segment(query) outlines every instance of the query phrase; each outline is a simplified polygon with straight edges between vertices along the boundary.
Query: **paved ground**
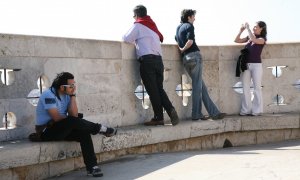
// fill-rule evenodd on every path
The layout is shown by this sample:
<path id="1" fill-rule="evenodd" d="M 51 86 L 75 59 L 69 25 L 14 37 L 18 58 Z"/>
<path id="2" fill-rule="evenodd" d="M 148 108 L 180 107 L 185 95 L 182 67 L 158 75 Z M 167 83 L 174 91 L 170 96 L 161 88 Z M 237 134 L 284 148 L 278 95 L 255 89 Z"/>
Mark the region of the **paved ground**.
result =
<path id="1" fill-rule="evenodd" d="M 128 156 L 112 162 L 108 162 L 100 165 L 105 176 L 99 178 L 87 177 L 85 170 L 75 171 L 52 179 L 69 180 L 97 179 L 106 180 L 130 180 L 134 179 L 145 180 L 300 180 L 300 140 L 270 144 L 242 147 L 229 148 L 205 151 L 197 151 L 157 154 L 132 156 Z"/>

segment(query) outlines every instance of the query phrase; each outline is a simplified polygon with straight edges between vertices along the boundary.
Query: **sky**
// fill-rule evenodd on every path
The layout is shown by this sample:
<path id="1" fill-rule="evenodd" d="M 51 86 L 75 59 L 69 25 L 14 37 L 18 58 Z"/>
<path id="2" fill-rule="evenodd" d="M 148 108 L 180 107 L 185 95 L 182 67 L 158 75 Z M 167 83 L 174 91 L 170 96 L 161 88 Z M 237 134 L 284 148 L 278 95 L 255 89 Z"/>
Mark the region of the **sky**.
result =
<path id="1" fill-rule="evenodd" d="M 108 40 L 121 41 L 123 35 L 127 32 L 134 22 L 133 15 L 133 7 L 140 4 L 146 6 L 148 13 L 155 22 L 165 39 L 163 44 L 176 44 L 174 39 L 176 28 L 180 22 L 180 14 L 182 9 L 193 9 L 197 11 L 194 24 L 195 28 L 196 42 L 199 45 L 232 45 L 242 23 L 248 22 L 252 28 L 258 20 L 266 21 L 268 33 L 268 43 L 300 42 L 300 13 L 299 9 L 300 5 L 300 0 L 0 0 L 0 14 L 1 20 L 0 33 L 9 34 L 16 34 L 46 36 L 78 38 L 85 39 Z M 246 31 L 241 36 L 247 36 Z"/>

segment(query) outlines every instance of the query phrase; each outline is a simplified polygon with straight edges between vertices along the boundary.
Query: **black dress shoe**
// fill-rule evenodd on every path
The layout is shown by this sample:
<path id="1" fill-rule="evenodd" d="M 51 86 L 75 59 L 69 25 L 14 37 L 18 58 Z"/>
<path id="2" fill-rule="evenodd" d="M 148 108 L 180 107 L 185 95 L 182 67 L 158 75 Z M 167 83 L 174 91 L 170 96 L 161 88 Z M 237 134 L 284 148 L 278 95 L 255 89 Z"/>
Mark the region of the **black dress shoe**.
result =
<path id="1" fill-rule="evenodd" d="M 208 120 L 209 118 L 209 116 L 204 116 L 200 118 L 192 118 L 193 121 L 204 120 Z"/>
<path id="2" fill-rule="evenodd" d="M 164 125 L 164 121 L 163 120 L 157 121 L 159 120 L 155 120 L 151 119 L 153 120 L 144 123 L 145 126 L 151 126 Z"/>
<path id="3" fill-rule="evenodd" d="M 217 115 L 212 117 L 213 120 L 217 120 L 222 119 L 226 116 L 226 113 L 220 113 Z"/>

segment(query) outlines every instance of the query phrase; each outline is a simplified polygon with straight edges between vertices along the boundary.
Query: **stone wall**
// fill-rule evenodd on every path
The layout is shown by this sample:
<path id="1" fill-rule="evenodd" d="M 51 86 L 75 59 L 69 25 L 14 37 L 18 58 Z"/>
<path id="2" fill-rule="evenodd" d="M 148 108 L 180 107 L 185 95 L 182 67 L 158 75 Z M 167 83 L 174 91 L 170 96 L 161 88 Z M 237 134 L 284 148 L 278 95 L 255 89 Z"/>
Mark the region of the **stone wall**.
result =
<path id="1" fill-rule="evenodd" d="M 48 87 L 57 73 L 64 71 L 68 71 L 74 74 L 77 85 L 77 97 L 79 109 L 88 120 L 114 126 L 125 126 L 141 124 L 153 116 L 152 108 L 144 109 L 141 100 L 137 98 L 134 92 L 141 83 L 138 63 L 135 59 L 135 53 L 133 45 L 120 42 L 78 39 L 0 34 L 0 71 L 1 75 L 0 88 L 0 141 L 5 141 L 19 139 L 27 137 L 29 133 L 34 131 L 35 107 L 29 103 L 29 93 L 35 89 L 39 93 L 39 78 L 43 81 L 42 86 Z M 300 78 L 300 43 L 285 43 L 283 44 L 268 44 L 265 48 L 262 55 L 264 72 L 263 81 L 263 91 L 264 109 L 265 113 L 299 112 L 300 102 L 299 89 L 296 88 Z M 239 80 L 235 75 L 235 66 L 237 57 L 242 46 L 200 46 L 204 61 L 203 76 L 212 98 L 221 111 L 231 114 L 238 114 L 240 105 L 240 94 L 234 91 L 241 88 L 234 87 Z M 175 93 L 176 86 L 181 83 L 181 77 L 184 71 L 176 45 L 163 45 L 163 56 L 165 68 L 165 76 L 164 87 L 170 99 L 177 110 L 181 120 L 189 119 L 191 112 L 191 97 L 188 98 L 189 102 L 187 106 L 182 106 L 182 98 Z M 6 113 L 9 120 L 16 119 L 16 127 L 6 129 L 2 119 L 5 119 Z M 281 69 L 282 73 L 279 78 L 272 75 L 272 66 L 287 66 Z M 4 80 L 4 70 L 15 70 L 8 73 L 10 79 Z M 277 67 L 277 77 L 278 75 L 281 68 Z M 165 113 L 165 120 L 169 119 Z"/>

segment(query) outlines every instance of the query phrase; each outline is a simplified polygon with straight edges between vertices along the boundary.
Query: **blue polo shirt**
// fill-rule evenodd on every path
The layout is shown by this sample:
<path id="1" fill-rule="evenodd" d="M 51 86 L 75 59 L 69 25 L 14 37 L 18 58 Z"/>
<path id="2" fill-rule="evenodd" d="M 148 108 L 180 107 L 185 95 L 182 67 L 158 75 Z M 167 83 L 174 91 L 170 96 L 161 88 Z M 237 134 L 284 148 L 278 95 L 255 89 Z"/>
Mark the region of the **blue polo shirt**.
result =
<path id="1" fill-rule="evenodd" d="M 60 95 L 60 100 L 54 95 L 55 89 L 54 91 L 53 87 L 51 92 L 51 88 L 47 89 L 49 90 L 44 91 L 40 97 L 36 110 L 36 125 L 45 125 L 47 122 L 51 120 L 51 117 L 48 112 L 49 109 L 53 109 L 53 108 L 57 109 L 60 114 L 66 116 L 67 116 L 68 108 L 68 107 L 70 103 L 70 96 L 68 95 Z"/>
<path id="2" fill-rule="evenodd" d="M 193 43 L 191 47 L 185 51 L 184 51 L 183 55 L 185 55 L 191 52 L 200 51 L 200 50 L 197 45 L 195 41 L 195 37 L 194 28 L 193 24 L 189 23 L 181 23 L 177 28 L 175 38 L 176 41 L 181 48 L 183 48 L 188 40 L 193 40 Z"/>

